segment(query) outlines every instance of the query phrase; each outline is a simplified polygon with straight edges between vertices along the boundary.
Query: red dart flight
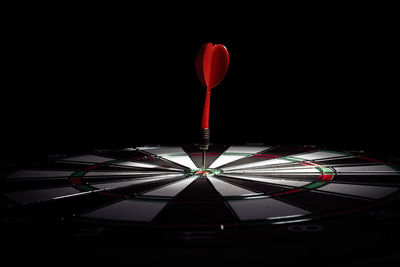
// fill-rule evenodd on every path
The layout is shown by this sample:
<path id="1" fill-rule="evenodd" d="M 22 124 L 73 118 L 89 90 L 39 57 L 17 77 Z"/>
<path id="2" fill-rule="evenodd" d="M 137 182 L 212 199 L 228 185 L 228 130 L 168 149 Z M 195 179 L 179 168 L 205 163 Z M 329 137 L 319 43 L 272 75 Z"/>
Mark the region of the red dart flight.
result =
<path id="1" fill-rule="evenodd" d="M 229 54 L 227 49 L 224 45 L 220 44 L 213 45 L 211 42 L 202 45 L 199 50 L 196 57 L 195 66 L 198 78 L 201 82 L 206 88 L 206 96 L 203 111 L 202 121 L 201 125 L 202 131 L 202 143 L 200 148 L 204 150 L 208 149 L 209 143 L 209 119 L 210 103 L 211 89 L 217 86 L 223 79 L 228 69 L 229 63 Z"/>

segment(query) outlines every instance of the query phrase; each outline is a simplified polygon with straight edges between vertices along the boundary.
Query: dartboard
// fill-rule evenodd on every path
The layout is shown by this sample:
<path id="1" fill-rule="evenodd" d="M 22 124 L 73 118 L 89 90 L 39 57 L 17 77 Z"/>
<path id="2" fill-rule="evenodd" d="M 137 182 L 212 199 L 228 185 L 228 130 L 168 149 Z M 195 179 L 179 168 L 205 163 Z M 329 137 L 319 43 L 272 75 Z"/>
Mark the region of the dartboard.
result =
<path id="1" fill-rule="evenodd" d="M 68 222 L 90 223 L 134 227 L 145 226 L 159 228 L 188 228 L 192 229 L 207 228 L 221 229 L 247 227 L 270 227 L 282 224 L 294 225 L 323 218 L 339 216 L 374 207 L 399 197 L 400 173 L 396 167 L 381 161 L 355 153 L 320 149 L 313 147 L 295 147 L 259 145 L 211 145 L 206 152 L 205 168 L 202 168 L 202 152 L 196 145 L 176 146 L 145 146 L 132 148 L 95 150 L 90 153 L 75 155 L 55 155 L 43 161 L 16 169 L 10 169 L 4 172 L 1 182 L 2 196 L 8 210 L 26 214 L 35 218 Z"/>

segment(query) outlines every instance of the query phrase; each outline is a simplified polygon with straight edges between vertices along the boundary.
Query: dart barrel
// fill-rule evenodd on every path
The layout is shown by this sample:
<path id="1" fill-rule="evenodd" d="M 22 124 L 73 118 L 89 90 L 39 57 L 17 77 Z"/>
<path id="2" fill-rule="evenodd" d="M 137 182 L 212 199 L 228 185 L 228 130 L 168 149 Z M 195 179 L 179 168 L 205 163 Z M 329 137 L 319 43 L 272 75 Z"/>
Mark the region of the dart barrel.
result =
<path id="1" fill-rule="evenodd" d="M 209 128 L 202 128 L 201 131 L 201 136 L 200 149 L 205 150 L 207 150 L 209 146 L 210 140 L 210 132 Z"/>

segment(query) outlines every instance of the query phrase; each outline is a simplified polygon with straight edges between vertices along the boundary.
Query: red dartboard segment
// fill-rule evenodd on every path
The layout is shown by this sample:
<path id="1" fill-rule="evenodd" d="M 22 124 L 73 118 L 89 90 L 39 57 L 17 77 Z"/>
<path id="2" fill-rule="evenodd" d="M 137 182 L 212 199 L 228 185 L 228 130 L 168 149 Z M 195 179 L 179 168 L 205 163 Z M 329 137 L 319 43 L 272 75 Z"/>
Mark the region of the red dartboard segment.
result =
<path id="1" fill-rule="evenodd" d="M 82 184 L 82 179 L 80 178 L 70 178 L 71 183 L 74 185 L 78 185 Z"/>
<path id="2" fill-rule="evenodd" d="M 290 189 L 292 190 L 283 191 L 285 192 L 275 193 L 271 195 L 273 196 L 281 196 L 283 195 L 296 193 L 301 192 L 302 189 Z"/>
<path id="3" fill-rule="evenodd" d="M 327 181 L 331 181 L 333 179 L 334 175 L 332 174 L 323 174 L 321 178 L 319 179 L 322 180 Z"/>

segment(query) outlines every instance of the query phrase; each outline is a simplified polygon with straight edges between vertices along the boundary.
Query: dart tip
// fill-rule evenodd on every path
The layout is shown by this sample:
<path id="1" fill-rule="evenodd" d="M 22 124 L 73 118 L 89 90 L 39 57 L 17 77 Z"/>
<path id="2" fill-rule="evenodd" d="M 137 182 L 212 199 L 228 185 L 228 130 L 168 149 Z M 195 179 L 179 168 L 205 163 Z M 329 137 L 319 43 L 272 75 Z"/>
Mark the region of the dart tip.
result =
<path id="1" fill-rule="evenodd" d="M 202 169 L 204 172 L 205 168 L 206 155 L 206 151 L 204 148 L 202 151 Z"/>

